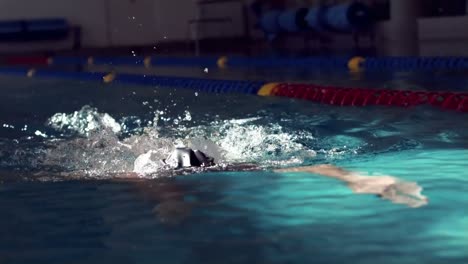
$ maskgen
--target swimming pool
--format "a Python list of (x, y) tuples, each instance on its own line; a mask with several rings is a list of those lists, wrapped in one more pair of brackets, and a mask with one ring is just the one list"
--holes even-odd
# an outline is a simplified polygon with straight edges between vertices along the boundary
[[(30, 79), (1, 76), (2, 96), (0, 100), (0, 207), (3, 212), (0, 218), (0, 263), (84, 263), (344, 263), (466, 263), (468, 259), (468, 199), (465, 194), (468, 189), (467, 159), (468, 125), (465, 114), (423, 106), (411, 109), (379, 107), (356, 108), (330, 106), (295, 100), (234, 95), (207, 94), (181, 89), (100, 84), (88, 82)], [(266, 168), (311, 164), (330, 163), (371, 175), (386, 174), (418, 182), (430, 200), (429, 205), (415, 209), (390, 203), (371, 195), (356, 195), (336, 180), (303, 173), (274, 173), (268, 170), (252, 172), (213, 172), (173, 178), (149, 179), (138, 185), (109, 178), (112, 173), (131, 171), (137, 156), (153, 148), (164, 157), (174, 144), (187, 144), (187, 140), (196, 145), (209, 145), (209, 151), (219, 159), (228, 162), (255, 162)], [(403, 79), (393, 78), (379, 84), (385, 86), (401, 82), (418, 87), (420, 81), (435, 89), (424, 79), (413, 80), (414, 75), (401, 73)], [(182, 198), (171, 204), (161, 205), (155, 197), (162, 194)], [(352, 83), (355, 76), (322, 76), (323, 81), (334, 79), (344, 83)], [(174, 208), (163, 215), (156, 213), (163, 206)], [(68, 179), (69, 174), (80, 175), (80, 179)], [(372, 77), (359, 82), (373, 82)]]

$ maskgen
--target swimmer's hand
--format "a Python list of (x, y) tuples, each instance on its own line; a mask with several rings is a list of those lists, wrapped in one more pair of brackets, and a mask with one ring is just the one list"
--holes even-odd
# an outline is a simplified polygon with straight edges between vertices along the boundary
[(413, 182), (402, 182), (400, 181), (388, 186), (380, 195), (383, 199), (386, 199), (398, 204), (404, 204), (410, 207), (415, 208), (424, 206), (428, 204), (428, 198), (421, 194), (422, 188), (417, 183)]
[(428, 198), (421, 194), (422, 188), (415, 182), (405, 182), (390, 176), (360, 176), (356, 175), (356, 179), (348, 183), (348, 185), (355, 193), (371, 194), (375, 194), (382, 198), (397, 204), (404, 204), (410, 207), (415, 208), (423, 206), (428, 204)]
[(394, 203), (406, 205), (413, 208), (420, 207), (428, 204), (428, 198), (421, 194), (422, 188), (416, 182), (407, 182), (401, 181), (394, 177), (390, 176), (362, 176), (332, 165), (318, 165), (314, 166), (308, 166), (292, 168), (288, 168), (275, 170), (275, 172), (308, 172), (338, 179), (347, 183), (348, 187), (356, 193), (365, 194), (374, 194), (384, 199), (392, 201)]

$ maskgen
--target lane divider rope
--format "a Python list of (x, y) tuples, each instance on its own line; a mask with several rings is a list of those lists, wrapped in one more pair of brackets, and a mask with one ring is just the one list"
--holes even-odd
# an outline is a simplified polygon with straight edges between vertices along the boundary
[(420, 105), (429, 105), (443, 109), (464, 112), (468, 112), (468, 93), (441, 91), (419, 91), (339, 87), (310, 84), (290, 83), (277, 83), (258, 81), (205, 79), (184, 77), (124, 74), (113, 72), (106, 73), (102, 72), (75, 72), (44, 70), (45, 69), (0, 68), (0, 74), (44, 78), (52, 78), (76, 80), (99, 81), (107, 84), (116, 83), (166, 87), (191, 89), (197, 91), (217, 93), (232, 93), (251, 94), (261, 96), (268, 96), (283, 97), (313, 101), (313, 102), (340, 106), (353, 106), (357, 107), (376, 106), (410, 107)]
[(300, 84), (278, 83), (273, 88), (269, 87), (270, 96), (276, 96), (294, 98), (307, 100), (322, 103), (341, 106), (364, 106), (379, 105), (388, 106), (407, 107), (426, 104), (442, 108), (448, 110), (454, 110), (468, 112), (468, 93), (440, 92), (379, 89), (349, 88), (317, 85), (311, 84)]
[(57, 66), (66, 65), (86, 65), (135, 66), (143, 66), (147, 68), (154, 66), (197, 67), (216, 67), (222, 69), (228, 68), (245, 67), (270, 68), (275, 67), (324, 68), (347, 69), (352, 71), (373, 70), (453, 70), (468, 69), (468, 58), (462, 57), (362, 57), (358, 56), (352, 57), (304, 57), (296, 58), (274, 57), (242, 57), (238, 56), (202, 57), (170, 57), (154, 56), (106, 57), (84, 57), (62, 56), (49, 57), (33, 56), (12, 56), (0, 60), (0, 63), (6, 65), (53, 65)]

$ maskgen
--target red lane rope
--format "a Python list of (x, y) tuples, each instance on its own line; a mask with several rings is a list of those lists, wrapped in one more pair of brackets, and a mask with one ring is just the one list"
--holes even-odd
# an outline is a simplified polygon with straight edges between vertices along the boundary
[(11, 65), (48, 65), (48, 58), (43, 56), (35, 56), (37, 57), (31, 56), (12, 56), (10, 57), (6, 57), (3, 61), (4, 64)]
[(349, 88), (326, 86), (322, 86), (311, 84), (298, 84), (282, 83), (273, 89), (272, 95), (294, 98), (302, 99), (329, 104), (343, 106), (349, 105), (354, 106), (380, 105), (389, 106), (408, 107), (417, 105), (426, 104), (450, 110), (454, 110), (468, 112), (468, 93), (442, 92), (417, 91), (378, 89)]

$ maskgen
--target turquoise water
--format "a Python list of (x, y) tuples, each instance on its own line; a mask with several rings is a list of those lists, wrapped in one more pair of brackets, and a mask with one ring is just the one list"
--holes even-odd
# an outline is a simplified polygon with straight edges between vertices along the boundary
[[(341, 108), (285, 99), (199, 94), (182, 90), (55, 81), (39, 81), (1, 77), (3, 95), (0, 102), (0, 208), (3, 212), (0, 218), (0, 263), (302, 263), (467, 263), (468, 259), (468, 163), (468, 124), (464, 114), (440, 111), (424, 107), (409, 109), (383, 108)], [(266, 170), (253, 172), (212, 172), (169, 178), (146, 179), (136, 183), (112, 179), (113, 173), (131, 171), (137, 156), (153, 148), (162, 156), (175, 141), (181, 144), (194, 139), (217, 146), (216, 150), (227, 150), (217, 158), (227, 163), (256, 162)], [(420, 208), (410, 208), (388, 202), (372, 195), (357, 195), (339, 181), (313, 174), (297, 173), (273, 173), (269, 168), (330, 163), (367, 175), (392, 175), (405, 180), (418, 182), (430, 200), (428, 205)], [(166, 215), (157, 212), (165, 206), (178, 212)], [(174, 198), (168, 203), (161, 203), (162, 196)], [(59, 123), (53, 116), (63, 117)]]

